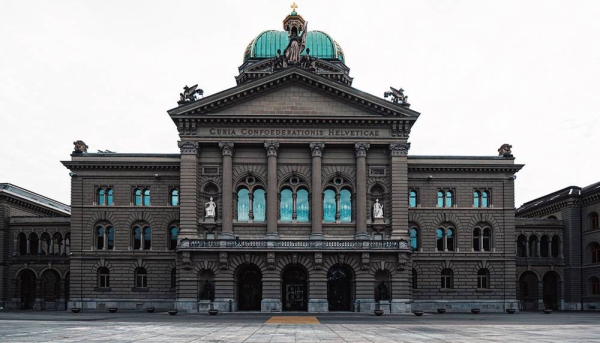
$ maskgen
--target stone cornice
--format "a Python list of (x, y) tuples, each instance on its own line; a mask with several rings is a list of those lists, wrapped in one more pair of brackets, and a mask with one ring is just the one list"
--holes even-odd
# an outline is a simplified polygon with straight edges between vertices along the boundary
[(293, 67), (252, 82), (246, 83), (207, 97), (189, 104), (167, 111), (177, 124), (176, 118), (202, 115), (215, 112), (236, 103), (251, 99), (291, 83), (299, 83), (311, 89), (372, 113), (398, 119), (406, 119), (414, 121), (418, 118), (419, 113), (388, 101), (309, 72)]
[(180, 163), (162, 162), (126, 162), (104, 161), (63, 161), (62, 164), (70, 170), (91, 169), (126, 169), (169, 170), (180, 170)]
[(408, 164), (408, 172), (458, 172), (463, 173), (467, 172), (484, 173), (496, 173), (500, 172), (509, 173), (514, 173), (519, 171), (523, 166), (514, 164), (512, 165), (438, 165), (416, 164)]

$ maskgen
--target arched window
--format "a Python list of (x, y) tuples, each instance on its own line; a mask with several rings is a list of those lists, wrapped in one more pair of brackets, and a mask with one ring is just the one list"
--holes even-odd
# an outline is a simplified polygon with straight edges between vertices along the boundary
[(152, 231), (150, 227), (145, 225), (137, 225), (132, 228), (133, 246), (133, 250), (151, 250), (151, 231)]
[(599, 218), (597, 213), (595, 212), (593, 212), (588, 215), (588, 217), (589, 229), (591, 230), (598, 229), (599, 227)]
[(110, 288), (110, 273), (109, 269), (105, 267), (102, 267), (98, 269), (97, 276), (98, 277), (97, 282), (97, 287), (102, 288)]
[(600, 261), (600, 244), (599, 244), (596, 242), (595, 242), (590, 245), (591, 259), (591, 263), (599, 263)]
[(264, 187), (258, 183), (256, 178), (253, 176), (248, 176), (245, 180), (237, 189), (237, 220), (250, 222), (255, 221), (266, 221), (266, 204)]
[(478, 207), (484, 208), (489, 207), (489, 200), (490, 194), (488, 190), (475, 190), (473, 193), (473, 207)]
[(169, 288), (175, 289), (176, 287), (176, 280), (177, 282), (176, 275), (176, 268), (172, 268), (171, 273), (171, 287)]
[(134, 200), (133, 202), (135, 206), (141, 206), (142, 204), (142, 192), (141, 190), (136, 188), (133, 193)]
[(179, 206), (179, 190), (177, 189), (172, 189), (170, 193), (170, 205), (173, 206)]
[(301, 178), (294, 175), (287, 179), (282, 186), (282, 189), (280, 193), (279, 216), (280, 221), (285, 222), (309, 222), (309, 216), (308, 183)]
[(101, 205), (105, 205), (105, 190), (102, 188), (98, 188), (97, 193), (97, 204), (103, 206)]
[(58, 232), (55, 232), (52, 237), (51, 248), (51, 254), (58, 255), (64, 254), (64, 244), (62, 235)]
[(518, 236), (517, 243), (517, 257), (527, 257), (527, 253), (526, 255), (527, 249), (527, 239), (525, 235), (522, 234)]
[(171, 250), (175, 250), (177, 246), (179, 230), (180, 229), (176, 226), (171, 226), (169, 229), (169, 249)]
[(455, 229), (452, 227), (441, 227), (436, 230), (436, 251), (455, 251)]
[(109, 187), (108, 188), (102, 187), (96, 189), (96, 201), (97, 205), (102, 205), (100, 206), (106, 205), (110, 206), (113, 205), (113, 189)]
[(483, 268), (478, 271), (477, 276), (477, 288), (482, 289), (489, 289), (489, 273), (488, 269)]
[(441, 288), (444, 289), (452, 289), (453, 287), (453, 272), (450, 268), (446, 268), (442, 270), (441, 277)]
[(214, 274), (212, 271), (204, 269), (198, 275), (198, 300), (207, 300), (214, 301), (215, 295), (215, 285)]
[(135, 269), (134, 274), (134, 287), (139, 288), (147, 288), (147, 274), (146, 269), (139, 267)]
[(352, 200), (351, 184), (341, 176), (338, 175), (328, 182), (328, 183), (323, 194), (323, 220), (326, 222), (345, 222), (347, 223), (352, 222), (353, 207)]
[(95, 229), (96, 244), (95, 245), (97, 250), (110, 250), (114, 249), (114, 228), (109, 224), (98, 224)]
[(150, 206), (150, 190), (148, 189), (144, 189), (143, 194), (143, 206)]
[(417, 207), (418, 201), (417, 197), (418, 195), (417, 191), (415, 190), (410, 190), (409, 195), (409, 207)]
[(27, 250), (27, 237), (24, 232), (20, 232), (17, 236), (18, 246), (18, 251), (20, 255), (25, 255), (28, 253)]
[(419, 248), (419, 234), (418, 236), (419, 231), (418, 227), (414, 226), (412, 226), (409, 231), (410, 235), (410, 244), (411, 248), (413, 251), (417, 251)]
[(43, 232), (41, 236), (41, 251), (42, 255), (49, 255), (50, 253), (50, 249), (52, 240), (48, 232)]
[(454, 205), (454, 192), (451, 190), (439, 190), (437, 193), (437, 207), (453, 207)]
[(591, 277), (589, 280), (589, 294), (594, 295), (600, 295), (600, 279), (599, 279), (596, 277)]
[(473, 231), (473, 251), (491, 251), (491, 229), (488, 227), (476, 227)]

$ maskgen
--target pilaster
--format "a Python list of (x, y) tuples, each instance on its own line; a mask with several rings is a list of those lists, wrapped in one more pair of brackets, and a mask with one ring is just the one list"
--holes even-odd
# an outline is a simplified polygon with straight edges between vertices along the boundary
[(182, 141), (178, 142), (181, 153), (180, 182), (180, 222), (181, 230), (179, 234), (180, 240), (185, 238), (192, 239), (197, 238), (197, 228), (199, 216), (198, 209), (198, 185), (199, 165), (198, 161), (199, 143), (190, 141)]
[(220, 239), (234, 239), (233, 228), (233, 173), (232, 160), (234, 149), (234, 142), (219, 142), (219, 146), (222, 151), (222, 157), (223, 181), (222, 188), (223, 192), (222, 219), (222, 228), (221, 233), (219, 236)]
[(263, 143), (267, 153), (267, 162), (268, 164), (267, 169), (268, 173), (267, 182), (267, 230), (266, 239), (278, 239), (279, 237), (277, 230), (277, 201), (278, 197), (277, 180), (277, 154), (279, 146), (279, 143), (271, 141)]
[(371, 144), (364, 142), (355, 143), (356, 162), (356, 207), (356, 230), (355, 239), (371, 239), (367, 232), (367, 198), (366, 183), (367, 179), (366, 164), (366, 160), (367, 152)]
[(322, 155), (325, 144), (320, 142), (314, 142), (309, 144), (311, 151), (312, 160), (311, 201), (312, 204), (311, 209), (311, 223), (312, 231), (309, 239), (323, 239), (322, 223), (323, 219), (323, 202), (322, 179), (321, 171), (322, 165)]
[(391, 232), (391, 239), (404, 239), (409, 240), (408, 229), (408, 175), (407, 156), (410, 145), (409, 143), (391, 143), (389, 146), (390, 159), (391, 189), (391, 197), (393, 200), (391, 203), (391, 211), (390, 220), (392, 225)]

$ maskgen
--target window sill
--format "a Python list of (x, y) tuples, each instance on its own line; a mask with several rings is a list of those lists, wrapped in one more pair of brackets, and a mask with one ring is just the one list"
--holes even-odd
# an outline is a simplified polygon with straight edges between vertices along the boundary
[(150, 290), (146, 287), (134, 287), (130, 289), (132, 290), (130, 291), (135, 292), (147, 292)]
[(109, 287), (97, 287), (93, 289), (95, 290), (93, 291), (98, 292), (111, 292), (111, 288)]
[(477, 287), (476, 292), (483, 293), (492, 293), (493, 291), (492, 289), (486, 288), (478, 288)]
[(453, 293), (457, 292), (457, 290), (452, 288), (440, 288), (439, 292), (448, 293)]

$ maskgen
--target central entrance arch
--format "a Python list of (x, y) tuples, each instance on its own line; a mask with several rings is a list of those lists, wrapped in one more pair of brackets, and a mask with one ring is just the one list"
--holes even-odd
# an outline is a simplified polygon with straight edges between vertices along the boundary
[(558, 287), (560, 278), (555, 271), (549, 271), (544, 274), (543, 279), (543, 301), (545, 308), (554, 310), (558, 310)]
[(238, 309), (241, 311), (261, 311), (262, 289), (262, 275), (259, 268), (254, 265), (245, 265), (239, 268), (237, 275), (238, 299)]
[(352, 270), (346, 266), (337, 264), (330, 268), (327, 277), (327, 297), (329, 305), (329, 311), (351, 311), (352, 307), (351, 304), (354, 285), (353, 284), (354, 280)]
[(33, 309), (36, 297), (36, 277), (32, 270), (26, 269), (21, 272), (19, 280), (20, 282), (20, 287), (21, 309)]
[(282, 298), (283, 310), (288, 311), (307, 311), (307, 301), (308, 295), (307, 288), (307, 274), (305, 270), (298, 266), (293, 266), (285, 269), (282, 275), (283, 284), (282, 285)]

